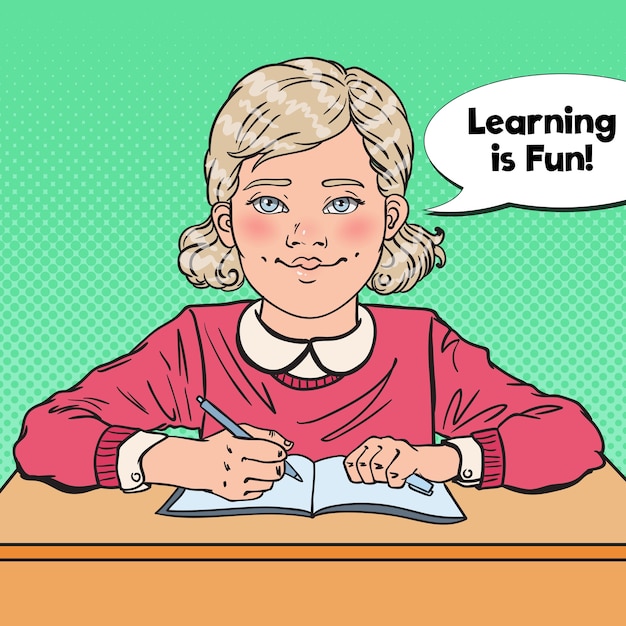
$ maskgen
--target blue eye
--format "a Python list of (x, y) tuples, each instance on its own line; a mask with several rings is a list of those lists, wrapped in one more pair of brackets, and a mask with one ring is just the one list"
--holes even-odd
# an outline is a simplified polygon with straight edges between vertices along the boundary
[(283, 202), (274, 197), (268, 196), (261, 196), (249, 202), (259, 212), (266, 214), (273, 214), (277, 213), (288, 212), (288, 209)]
[(323, 212), (329, 214), (344, 214), (353, 212), (363, 202), (354, 198), (348, 197), (340, 197), (331, 201), (324, 207)]

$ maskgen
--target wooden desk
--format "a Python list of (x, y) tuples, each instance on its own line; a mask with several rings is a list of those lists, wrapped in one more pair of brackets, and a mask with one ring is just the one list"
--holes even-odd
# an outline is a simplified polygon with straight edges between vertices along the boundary
[[(621, 614), (626, 573), (626, 480), (609, 464), (568, 489), (533, 496), (502, 489), (480, 491), (451, 485), (451, 490), (468, 519), (456, 525), (433, 525), (388, 516), (350, 513), (323, 515), (314, 519), (272, 515), (223, 518), (172, 518), (154, 514), (173, 489), (157, 486), (145, 492), (129, 495), (113, 490), (98, 490), (82, 494), (64, 494), (44, 484), (14, 476), (0, 492), (0, 572), (4, 607), (22, 611), (22, 623), (50, 622), (51, 612), (62, 608), (65, 623), (107, 623), (121, 614), (159, 623), (223, 613), (230, 623), (264, 623), (261, 614), (282, 621), (294, 611), (304, 614), (297, 623), (369, 623), (399, 619), (409, 613), (421, 618), (431, 614), (446, 623), (466, 618), (470, 607), (475, 618), (509, 624), (528, 619), (557, 623), (573, 623)], [(89, 622), (80, 612), (89, 610)]]

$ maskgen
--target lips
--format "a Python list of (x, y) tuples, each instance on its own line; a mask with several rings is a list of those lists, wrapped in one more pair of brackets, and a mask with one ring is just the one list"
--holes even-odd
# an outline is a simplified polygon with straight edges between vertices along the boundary
[(333, 267), (342, 262), (347, 262), (347, 257), (341, 257), (333, 262), (325, 263), (317, 257), (306, 257), (300, 256), (288, 262), (278, 257), (275, 259), (275, 263), (279, 263), (290, 268), (300, 268), (306, 271), (311, 271), (316, 269), (319, 267)]
[(301, 267), (307, 271), (313, 270), (322, 265), (322, 261), (316, 257), (309, 258), (305, 257), (298, 257), (289, 264), (292, 267)]

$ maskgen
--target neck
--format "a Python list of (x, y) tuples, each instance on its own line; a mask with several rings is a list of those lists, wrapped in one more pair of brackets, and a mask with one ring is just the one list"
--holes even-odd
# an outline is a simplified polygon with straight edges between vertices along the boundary
[(294, 339), (310, 339), (316, 337), (334, 337), (347, 333), (355, 327), (358, 321), (357, 308), (358, 301), (356, 296), (339, 308), (332, 312), (320, 317), (308, 318), (296, 316), (278, 308), (266, 300), (262, 300), (261, 318), (264, 323), (279, 334)]

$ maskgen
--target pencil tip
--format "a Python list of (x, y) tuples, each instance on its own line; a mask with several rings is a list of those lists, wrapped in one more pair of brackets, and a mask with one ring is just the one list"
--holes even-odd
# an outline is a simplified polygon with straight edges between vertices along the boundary
[(298, 473), (294, 478), (298, 481), (301, 482), (303, 482), (303, 480)]

